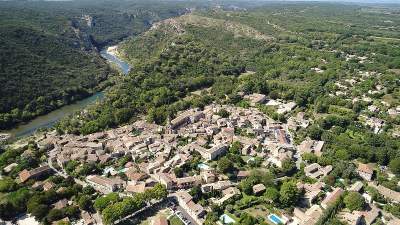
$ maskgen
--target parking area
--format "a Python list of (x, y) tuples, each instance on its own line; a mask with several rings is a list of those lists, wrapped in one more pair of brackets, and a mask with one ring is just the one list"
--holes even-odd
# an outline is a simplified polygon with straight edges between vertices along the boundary
[(168, 207), (172, 212), (175, 215), (186, 225), (198, 225), (189, 215), (184, 209), (174, 202), (172, 201), (171, 200), (168, 204)]

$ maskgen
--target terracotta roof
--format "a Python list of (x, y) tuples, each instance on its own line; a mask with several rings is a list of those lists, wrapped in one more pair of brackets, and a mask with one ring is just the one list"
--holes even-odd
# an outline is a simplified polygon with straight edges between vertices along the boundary
[(135, 181), (139, 181), (143, 180), (149, 176), (145, 173), (140, 172), (136, 172), (136, 169), (132, 168), (130, 169), (125, 173), (127, 177), (131, 180)]
[(373, 223), (379, 215), (379, 214), (381, 210), (378, 208), (374, 206), (373, 205), (370, 211), (367, 211), (361, 212), (361, 215), (363, 215), (366, 223), (367, 224), (369, 225)]
[(123, 181), (117, 178), (109, 178), (101, 176), (93, 175), (87, 177), (87, 180), (95, 183), (99, 185), (106, 186), (119, 184), (123, 183)]
[(21, 172), (20, 171), (19, 177), (21, 182), (24, 182), (29, 179), (33, 177), (38, 176), (40, 175), (48, 172), (52, 170), (51, 169), (48, 165), (44, 166), (38, 167), (29, 171), (26, 170), (26, 169)]
[(358, 171), (365, 172), (363, 173), (373, 174), (373, 169), (367, 164), (360, 163), (358, 166)]
[(67, 199), (64, 199), (60, 200), (54, 204), (54, 207), (57, 209), (61, 209), (67, 206), (68, 205), (68, 201)]
[(197, 215), (201, 214), (204, 210), (204, 209), (201, 205), (197, 204), (192, 201), (190, 201), (187, 203), (187, 207), (193, 212)]
[(387, 198), (391, 199), (393, 201), (400, 202), (400, 192), (395, 192), (397, 191), (392, 190), (381, 185), (376, 186), (376, 185), (371, 182), (367, 184), (377, 189), (379, 193), (386, 197)]
[(192, 199), (192, 197), (188, 192), (184, 191), (180, 191), (176, 193), (176, 196), (182, 200), (186, 203), (190, 202)]
[(48, 181), (44, 183), (43, 188), (45, 191), (52, 189), (54, 186), (55, 188), (55, 184), (52, 182)]
[(126, 191), (129, 192), (137, 193), (141, 193), (145, 192), (146, 188), (146, 187), (145, 183), (139, 183), (141, 184), (133, 185), (129, 185), (126, 187)]
[(28, 170), (24, 169), (23, 171), (19, 173), (19, 177), (21, 182), (24, 182), (29, 179), (30, 175), (30, 174)]
[(331, 204), (335, 202), (343, 193), (343, 189), (339, 188), (335, 188), (321, 203), (321, 205), (325, 207), (325, 208), (329, 206)]

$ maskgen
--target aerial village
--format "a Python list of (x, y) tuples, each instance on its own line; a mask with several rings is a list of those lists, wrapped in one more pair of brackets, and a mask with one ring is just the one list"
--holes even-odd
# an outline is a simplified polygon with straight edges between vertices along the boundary
[[(324, 141), (313, 140), (309, 137), (297, 144), (293, 135), (299, 128), (306, 128), (312, 123), (303, 112), (292, 113), (285, 123), (276, 121), (268, 117), (255, 106), (262, 104), (275, 106), (278, 114), (285, 114), (293, 111), (296, 107), (296, 103), (279, 100), (270, 100), (263, 94), (252, 94), (243, 96), (251, 105), (246, 108), (229, 105), (210, 104), (202, 109), (191, 109), (178, 113), (177, 117), (170, 120), (166, 126), (151, 124), (142, 119), (122, 127), (84, 136), (80, 136), (69, 134), (56, 136), (55, 132), (46, 133), (37, 142), (39, 146), (49, 146), (47, 162), (36, 169), (20, 171), (19, 178), (21, 183), (33, 181), (33, 187), (47, 191), (55, 188), (55, 183), (41, 179), (51, 174), (66, 178), (72, 175), (75, 183), (86, 187), (91, 186), (99, 196), (106, 196), (116, 192), (122, 198), (141, 194), (161, 183), (167, 191), (167, 197), (161, 201), (166, 204), (160, 208), (169, 211), (169, 216), (155, 214), (150, 220), (152, 225), (171, 224), (171, 217), (183, 224), (207, 224), (207, 218), (217, 208), (222, 211), (217, 218), (217, 224), (232, 224), (238, 222), (242, 212), (246, 212), (257, 218), (262, 218), (268, 224), (313, 225), (334, 208), (340, 198), (353, 192), (362, 197), (362, 210), (341, 209), (337, 214), (340, 220), (348, 224), (373, 224), (378, 218), (390, 225), (400, 224), (400, 220), (378, 207), (367, 188), (371, 187), (390, 202), (400, 202), (400, 194), (375, 182), (376, 168), (368, 164), (357, 163), (357, 171), (359, 178), (356, 182), (337, 187), (325, 184), (326, 178), (332, 171), (332, 165), (321, 165), (314, 161), (306, 159), (305, 155), (321, 156), (324, 152)], [(110, 224), (103, 221), (101, 212), (81, 210), (81, 219), (78, 224)], [(81, 176), (73, 174), (79, 167), (86, 164), (93, 165), (102, 165), (101, 170)], [(296, 183), (290, 182), (290, 170), (299, 170), (304, 172), (302, 180), (297, 179)], [(287, 194), (286, 204), (291, 210), (283, 210), (272, 203)], [(65, 197), (54, 204), (53, 208), (60, 209), (74, 203)], [(110, 223), (116, 224), (124, 220), (134, 220), (135, 213)], [(13, 163), (3, 169), (8, 172), (18, 165)], [(259, 199), (270, 203), (268, 208), (261, 204)], [(271, 170), (275, 171), (270, 180), (266, 178)], [(275, 188), (277, 184), (281, 186), (280, 190)], [(145, 209), (153, 207), (152, 202)], [(70, 221), (67, 216), (63, 221)], [(283, 205), (284, 199), (280, 199)]]

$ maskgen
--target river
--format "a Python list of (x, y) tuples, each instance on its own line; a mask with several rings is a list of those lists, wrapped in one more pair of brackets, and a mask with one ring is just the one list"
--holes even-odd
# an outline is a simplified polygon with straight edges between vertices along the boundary
[(117, 66), (121, 71), (124, 75), (128, 74), (131, 68), (129, 64), (126, 62), (117, 57), (113, 52), (114, 51), (109, 51), (110, 49), (115, 49), (115, 46), (107, 48), (109, 49), (109, 50), (105, 49), (103, 49), (100, 53), (103, 58)]
[[(57, 122), (61, 119), (79, 110), (81, 110), (91, 104), (104, 98), (104, 92), (98, 92), (93, 95), (82, 100), (76, 102), (72, 104), (64, 106), (45, 115), (37, 117), (26, 124), (22, 124), (13, 129), (5, 131), (4, 132), (11, 134), (12, 137), (17, 138), (27, 136), (33, 134), (37, 130), (41, 128), (48, 128), (53, 126)], [(110, 63), (114, 64), (120, 69), (123, 74), (127, 75), (131, 68), (129, 64), (119, 58), (113, 53), (107, 50), (108, 49), (103, 49), (99, 54)]]

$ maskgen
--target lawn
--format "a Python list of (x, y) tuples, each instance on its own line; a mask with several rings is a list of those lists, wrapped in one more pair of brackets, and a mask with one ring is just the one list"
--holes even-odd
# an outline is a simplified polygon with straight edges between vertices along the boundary
[(254, 217), (260, 217), (264, 218), (267, 224), (276, 225), (270, 221), (267, 217), (269, 214), (273, 213), (277, 214), (273, 208), (269, 208), (267, 205), (259, 204), (252, 207), (245, 209), (244, 211), (248, 213)]
[[(156, 215), (149, 217), (144, 220), (140, 222), (140, 225), (150, 225), (153, 219), (158, 216), (165, 216), (167, 219), (170, 214), (171, 216), (171, 214), (170, 210), (166, 209), (165, 209), (158, 211)], [(178, 225), (184, 225), (182, 224), (175, 224)]]
[(245, 209), (244, 211), (250, 214), (254, 217), (266, 217), (269, 213), (269, 209), (263, 205), (255, 205), (255, 206)]
[(169, 225), (184, 225), (184, 223), (175, 215), (174, 215), (170, 217), (169, 220)]

